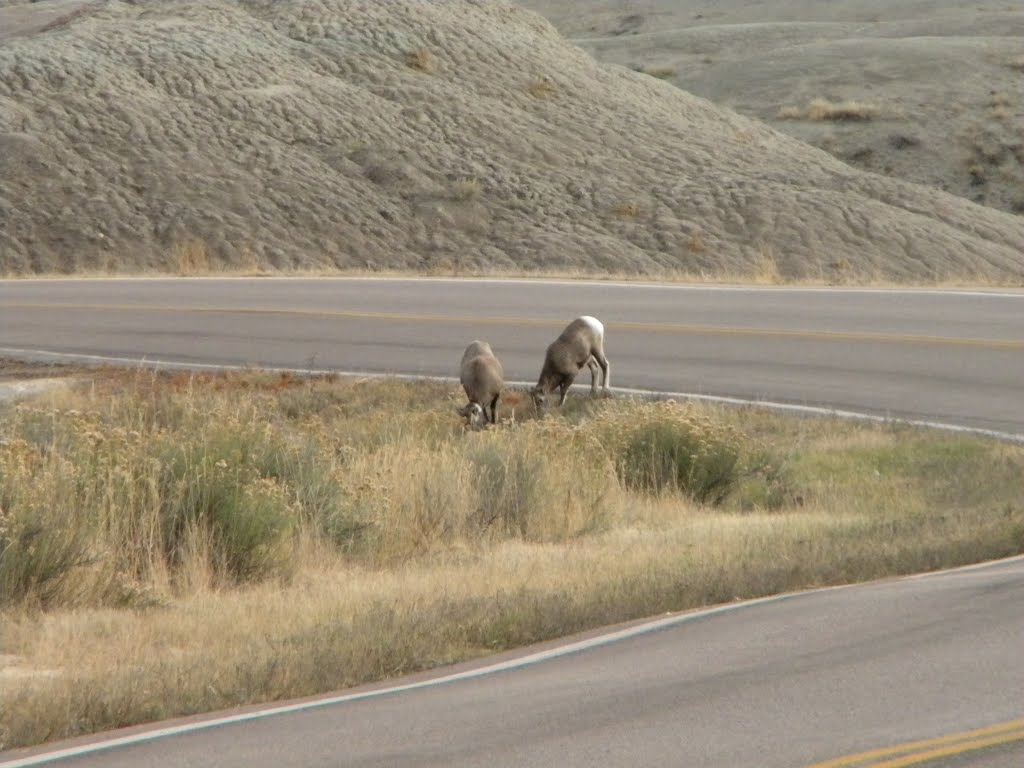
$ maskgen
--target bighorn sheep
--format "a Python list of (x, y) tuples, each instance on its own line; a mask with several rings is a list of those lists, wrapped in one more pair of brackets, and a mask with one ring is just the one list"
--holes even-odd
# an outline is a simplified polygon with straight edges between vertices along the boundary
[(496, 423), (496, 409), (503, 386), (503, 368), (487, 342), (476, 340), (467, 346), (461, 362), (460, 381), (469, 400), (467, 405), (457, 410), (460, 415), (467, 418), (471, 427), (478, 428), (489, 422)]
[(559, 407), (564, 403), (569, 388), (584, 365), (590, 368), (592, 377), (591, 384), (591, 395), (597, 395), (597, 385), (598, 367), (602, 372), (602, 390), (607, 395), (610, 384), (610, 364), (604, 353), (604, 325), (592, 316), (581, 316), (571, 322), (547, 349), (543, 367), (537, 384), (531, 391), (532, 399), (539, 410), (544, 408), (547, 396), (558, 388), (560, 392)]

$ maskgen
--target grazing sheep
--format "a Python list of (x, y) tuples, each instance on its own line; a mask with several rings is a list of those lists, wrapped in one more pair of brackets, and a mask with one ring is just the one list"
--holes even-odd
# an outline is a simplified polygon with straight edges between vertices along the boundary
[(537, 384), (530, 392), (537, 409), (545, 408), (547, 396), (558, 388), (560, 392), (559, 407), (564, 403), (569, 388), (584, 365), (590, 368), (592, 377), (591, 384), (591, 395), (597, 395), (597, 385), (598, 367), (603, 372), (602, 383), (603, 392), (607, 395), (610, 384), (610, 364), (604, 353), (604, 326), (598, 319), (588, 316), (581, 316), (570, 323), (561, 334), (547, 349), (543, 367)]
[(488, 343), (483, 341), (475, 340), (466, 348), (461, 362), (460, 381), (469, 400), (467, 405), (457, 410), (460, 415), (467, 418), (471, 427), (478, 428), (489, 422), (496, 423), (496, 409), (503, 386), (503, 369)]

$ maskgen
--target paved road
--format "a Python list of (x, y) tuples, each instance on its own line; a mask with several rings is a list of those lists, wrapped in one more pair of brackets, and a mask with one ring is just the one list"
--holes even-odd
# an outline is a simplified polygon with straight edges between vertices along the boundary
[(258, 278), (59, 281), (0, 281), (0, 347), (147, 359), (455, 376), (463, 347), (474, 338), (487, 338), (502, 359), (509, 379), (535, 381), (545, 346), (571, 317), (591, 313), (605, 322), (613, 385), (829, 407), (1024, 434), (1024, 292), (964, 292), (652, 286), (573, 282)]
[[(963, 732), (994, 727), (1021, 737), (988, 751), (954, 755), (948, 765), (1001, 766), (1024, 762), (1024, 644), (1024, 558), (976, 569), (811, 593), (676, 618), (566, 654), (562, 645), (528, 664), (514, 659), (499, 670), (383, 693), (363, 692), (295, 706), (272, 714), (249, 711), (201, 729), (186, 724), (153, 740), (146, 728), (129, 732), (139, 740), (114, 749), (68, 756), (61, 764), (79, 766), (526, 766), (802, 766), (913, 741), (960, 745), (979, 741)], [(476, 336), (491, 340), (512, 379), (534, 379), (545, 345), (568, 319), (583, 312), (599, 316), (608, 328), (607, 346), (615, 385), (818, 405), (962, 425), (1024, 437), (1024, 294), (651, 287), (568, 283), (258, 279), (254, 280), (0, 281), (0, 347), (13, 349), (158, 360), (453, 375), (464, 344)], [(35, 753), (6, 753), (0, 765), (36, 765)]]
[[(920, 739), (932, 739), (1018, 720), (1024, 715), (1024, 557), (979, 568), (794, 595), (662, 620), (657, 628), (632, 627), (632, 636), (498, 671), (401, 690), (302, 704), (274, 715), (239, 714), (236, 721), (148, 739), (145, 730), (131, 732), (140, 741), (108, 750), (69, 757), (60, 764), (82, 768), (312, 768), (316, 766), (606, 766), (797, 767)], [(993, 753), (971, 753), (967, 766), (1005, 765), (1006, 755), (1024, 756), (1024, 724), (1013, 726), (1017, 741)], [(32, 765), (31, 758), (7, 753), (14, 765)]]

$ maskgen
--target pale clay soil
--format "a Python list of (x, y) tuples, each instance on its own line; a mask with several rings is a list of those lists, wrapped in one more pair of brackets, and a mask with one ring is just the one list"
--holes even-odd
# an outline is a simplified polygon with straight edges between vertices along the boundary
[[(1024, 213), (1024, 4), (1009, 2), (964, 3), (960, 0), (851, 0), (644, 0), (586, 3), (587, 13), (579, 13), (581, 3), (562, 0), (522, 0), (522, 4), (547, 15), (570, 40), (601, 60), (644, 71), (828, 151), (856, 167), (943, 189), (974, 201), (1016, 213)], [(811, 120), (792, 116), (792, 108), (804, 109), (814, 99), (870, 105), (876, 110), (871, 120)]]
[[(549, 16), (490, 0), (343, 2), (51, 0), (33, 4), (0, 0), (0, 274), (227, 269), (302, 270), (333, 269), (480, 272), (550, 271), (774, 278), (829, 282), (1024, 283), (1024, 217), (1013, 212), (1021, 196), (1022, 89), (1024, 8), (1006, 3), (957, 11), (952, 0), (929, 2), (606, 2), (533, 2)], [(777, 113), (817, 98), (877, 103), (879, 114), (867, 121), (781, 120)], [(979, 169), (960, 156), (974, 143), (981, 157)]]

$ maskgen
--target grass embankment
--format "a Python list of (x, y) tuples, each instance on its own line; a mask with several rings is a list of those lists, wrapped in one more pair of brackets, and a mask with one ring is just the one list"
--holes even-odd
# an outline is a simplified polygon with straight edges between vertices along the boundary
[[(695, 285), (746, 285), (796, 287), (830, 286), (916, 289), (1020, 289), (1024, 284), (1020, 277), (995, 278), (978, 272), (913, 279), (911, 283), (880, 274), (851, 274), (847, 263), (836, 262), (828, 273), (795, 277), (783, 273), (773, 252), (767, 248), (747, 271), (692, 271), (667, 269), (647, 272), (615, 272), (580, 269), (473, 269), (444, 263), (425, 270), (332, 268), (286, 269), (254, 266), (209, 265), (204, 267), (184, 266), (174, 261), (146, 270), (135, 270), (114, 268), (70, 273), (52, 272), (27, 274), (11, 273), (0, 275), (0, 279), (27, 279), (38, 280), (151, 278), (158, 279), (170, 276), (196, 278), (369, 278), (535, 280), (568, 280), (601, 282), (656, 283)], [(699, 233), (695, 234), (691, 248), (699, 252), (703, 249)]]
[(538, 421), (528, 400), (510, 392), (498, 428), (466, 434), (453, 410), (463, 399), (453, 386), (389, 381), (305, 380), (256, 373), (216, 376), (98, 373), (90, 390), (12, 406), (0, 420), (0, 745), (7, 748), (155, 719), (341, 688), (637, 617), (816, 585), (843, 583), (1008, 555), (1024, 550), (1024, 505), (1019, 492), (1024, 449), (971, 438), (884, 426), (786, 418), (753, 410), (722, 410), (692, 405), (571, 399), (562, 414)]

